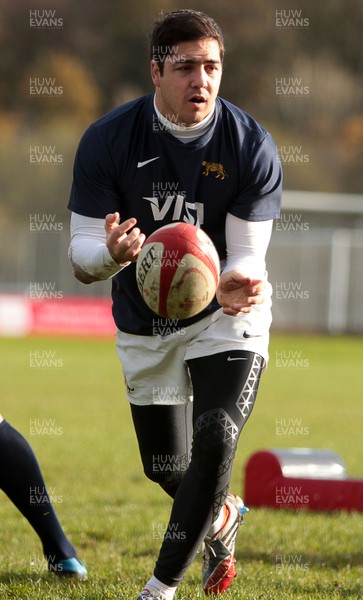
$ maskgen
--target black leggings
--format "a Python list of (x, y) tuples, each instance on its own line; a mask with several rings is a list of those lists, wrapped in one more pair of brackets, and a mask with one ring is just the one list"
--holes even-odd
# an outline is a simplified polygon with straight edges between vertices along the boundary
[(234, 350), (188, 361), (193, 390), (193, 404), (170, 406), (165, 405), (131, 406), (134, 423), (145, 473), (149, 479), (158, 483), (174, 500), (170, 520), (159, 555), (154, 574), (159, 580), (168, 585), (178, 585), (195, 556), (212, 523), (217, 517), (225, 501), (228, 492), (233, 462), (240, 433), (253, 408), (264, 361), (261, 356), (251, 352)]

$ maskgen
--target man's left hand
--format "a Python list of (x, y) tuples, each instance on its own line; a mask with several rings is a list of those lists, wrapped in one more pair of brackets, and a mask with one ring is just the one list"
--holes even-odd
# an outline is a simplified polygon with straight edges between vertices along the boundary
[(230, 316), (236, 316), (241, 314), (251, 312), (253, 305), (260, 304), (264, 302), (263, 290), (265, 286), (265, 282), (263, 280), (246, 277), (236, 270), (233, 270), (221, 275), (216, 295), (219, 303), (223, 308), (223, 312)]

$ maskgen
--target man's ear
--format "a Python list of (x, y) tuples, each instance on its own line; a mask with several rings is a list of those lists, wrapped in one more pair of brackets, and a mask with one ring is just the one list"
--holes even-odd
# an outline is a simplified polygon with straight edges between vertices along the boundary
[(153, 59), (152, 61), (151, 59), (151, 76), (153, 83), (155, 87), (159, 87), (159, 83), (161, 76), (160, 67), (158, 62)]

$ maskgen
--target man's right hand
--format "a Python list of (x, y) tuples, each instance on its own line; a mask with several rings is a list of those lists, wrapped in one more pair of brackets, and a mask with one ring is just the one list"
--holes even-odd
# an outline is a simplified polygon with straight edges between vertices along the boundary
[(117, 212), (112, 214), (108, 214), (105, 220), (106, 244), (109, 252), (114, 261), (118, 264), (123, 265), (130, 262), (136, 262), (138, 255), (145, 240), (146, 236), (135, 226), (137, 222), (136, 218), (131, 218), (119, 224), (120, 214)]

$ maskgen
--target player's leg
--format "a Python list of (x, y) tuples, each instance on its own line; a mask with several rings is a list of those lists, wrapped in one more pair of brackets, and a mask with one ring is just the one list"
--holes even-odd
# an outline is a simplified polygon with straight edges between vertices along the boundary
[[(188, 361), (194, 392), (194, 435), (191, 461), (187, 472), (178, 489), (174, 502), (168, 529), (170, 536), (166, 536), (162, 545), (154, 574), (156, 578), (170, 586), (178, 585), (213, 523), (218, 517), (227, 497), (233, 461), (239, 436), (253, 408), (264, 359), (254, 353), (242, 350), (221, 353)], [(183, 534), (183, 541), (173, 539), (172, 532), (178, 531)]]
[(48, 569), (60, 575), (72, 575), (84, 580), (87, 575), (86, 569), (78, 559), (74, 547), (64, 534), (48, 495), (43, 477), (37, 460), (32, 449), (26, 439), (4, 419), (0, 415), (0, 487), (28, 521), (38, 535), (42, 543), (44, 555), (48, 561)]
[[(216, 383), (216, 393), (222, 400), (219, 408), (204, 411), (205, 402), (196, 403), (194, 421), (196, 431), (206, 428), (208, 434), (198, 437), (202, 447), (199, 458), (201, 466), (207, 458), (210, 462), (211, 453), (207, 448), (219, 446), (223, 457), (219, 469), (220, 478), (213, 504), (212, 524), (204, 540), (203, 549), (203, 588), (207, 594), (227, 591), (236, 574), (234, 554), (235, 543), (239, 527), (247, 510), (240, 498), (230, 493), (226, 496), (229, 486), (233, 462), (239, 436), (252, 411), (256, 398), (261, 374), (265, 364), (261, 355), (247, 351), (232, 351), (196, 361), (198, 372), (196, 389), (202, 377), (207, 375), (209, 369), (225, 361), (230, 364), (223, 370), (224, 376), (237, 384), (236, 393), (233, 400), (233, 383), (231, 387), (232, 396), (224, 396), (223, 391), (224, 387), (229, 388), (223, 380)], [(203, 383), (197, 395), (206, 393)], [(223, 431), (223, 440), (220, 434), (218, 430)], [(205, 445), (206, 438), (210, 437)]]
[(141, 406), (131, 405), (132, 416), (139, 446), (140, 454), (146, 476), (151, 480), (159, 484), (168, 495), (174, 497), (180, 482), (184, 476), (189, 464), (192, 428), (192, 402), (184, 405), (151, 405)]
[[(192, 426), (192, 405), (189, 401), (186, 405), (151, 405), (141, 406), (131, 405), (132, 414), (145, 474), (151, 480), (159, 484), (167, 494), (174, 498), (180, 484), (183, 479), (189, 464)], [(159, 580), (153, 576), (148, 582), (145, 589), (141, 593), (139, 598), (162, 598), (166, 600), (172, 599), (176, 589), (175, 585), (169, 586), (164, 582)], [(173, 534), (178, 535), (176, 530)]]

